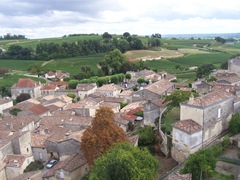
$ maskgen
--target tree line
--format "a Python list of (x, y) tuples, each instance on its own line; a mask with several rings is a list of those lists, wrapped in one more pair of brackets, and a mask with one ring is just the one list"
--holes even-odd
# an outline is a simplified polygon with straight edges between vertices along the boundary
[(26, 39), (24, 35), (17, 35), (5, 34), (7, 35), (0, 36), (0, 40), (15, 40), (22, 39)]
[[(109, 52), (115, 49), (119, 49), (123, 53), (129, 50), (139, 50), (148, 48), (144, 44), (142, 40), (136, 36), (131, 36), (130, 33), (124, 33), (124, 36), (119, 37), (121, 38), (112, 37), (112, 35), (106, 32), (102, 35), (102, 39), (79, 40), (75, 42), (64, 42), (60, 44), (52, 42), (50, 43), (41, 43), (37, 45), (36, 49), (24, 47), (18, 45), (14, 45), (10, 46), (6, 52), (0, 51), (0, 59), (15, 59), (38, 60), (47, 60), (57, 58), (65, 58), (74, 57), (99, 53), (104, 53)], [(148, 47), (156, 47), (160, 46), (161, 42), (158, 38), (150, 38), (147, 44)]]

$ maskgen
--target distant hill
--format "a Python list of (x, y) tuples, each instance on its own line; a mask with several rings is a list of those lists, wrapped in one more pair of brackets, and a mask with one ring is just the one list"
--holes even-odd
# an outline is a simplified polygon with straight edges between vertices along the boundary
[(218, 36), (224, 38), (240, 38), (240, 33), (214, 33), (212, 34), (170, 34), (162, 35), (162, 38), (189, 38), (193, 37), (194, 38), (209, 39), (213, 39)]

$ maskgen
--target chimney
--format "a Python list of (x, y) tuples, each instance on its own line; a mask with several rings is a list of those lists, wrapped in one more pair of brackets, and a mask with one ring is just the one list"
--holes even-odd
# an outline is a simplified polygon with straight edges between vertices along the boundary
[(212, 90), (212, 86), (209, 87), (209, 92), (213, 91)]
[(48, 128), (46, 128), (45, 130), (44, 128), (44, 133), (48, 134), (49, 132)]
[(189, 98), (188, 104), (193, 104), (194, 100), (194, 97), (192, 93)]
[(19, 167), (19, 164), (17, 160), (14, 160), (13, 164), (15, 167)]

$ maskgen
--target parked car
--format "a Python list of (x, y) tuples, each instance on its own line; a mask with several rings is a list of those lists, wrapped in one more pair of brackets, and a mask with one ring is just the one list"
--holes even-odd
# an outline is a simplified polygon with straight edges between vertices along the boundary
[(49, 169), (53, 167), (58, 161), (54, 159), (51, 160), (47, 163), (46, 168)]

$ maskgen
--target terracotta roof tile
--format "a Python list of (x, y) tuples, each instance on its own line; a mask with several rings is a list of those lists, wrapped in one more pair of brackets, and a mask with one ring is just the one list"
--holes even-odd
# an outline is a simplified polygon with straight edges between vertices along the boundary
[(55, 171), (59, 169), (62, 169), (66, 171), (71, 172), (76, 169), (86, 164), (86, 161), (84, 157), (82, 156), (84, 155), (78, 154), (74, 154), (76, 155), (72, 155), (66, 159), (57, 163), (54, 167), (45, 174), (44, 175), (43, 177), (45, 178), (50, 177), (55, 175)]
[(158, 81), (145, 87), (144, 89), (145, 89), (152, 92), (160, 95), (162, 94), (166, 91), (171, 89), (172, 86), (173, 88), (173, 84), (170, 82), (166, 80), (162, 79)]
[(45, 140), (51, 135), (49, 134), (43, 134), (35, 133), (31, 133), (31, 146), (34, 147), (41, 147), (39, 148), (45, 147)]
[(37, 105), (35, 105), (28, 109), (30, 111), (36, 114), (37, 115), (41, 115), (49, 111), (49, 109), (48, 108), (43, 106), (44, 105), (39, 104)]
[(202, 130), (202, 126), (197, 123), (194, 121), (190, 119), (186, 120), (183, 120), (175, 122), (177, 123), (172, 124), (173, 127), (185, 132), (189, 134), (193, 134)]
[(134, 114), (139, 111), (143, 111), (145, 109), (142, 107), (138, 107), (136, 108), (132, 110), (131, 110), (125, 114), (122, 115), (123, 118), (129, 120), (133, 121), (138, 117), (135, 115)]
[(3, 163), (7, 164), (5, 165), (10, 167), (15, 166), (14, 164), (16, 161), (19, 165), (19, 167), (21, 167), (28, 156), (15, 154), (11, 154), (13, 155), (6, 155), (3, 161)]
[(18, 80), (17, 87), (18, 88), (32, 88), (42, 85), (40, 83), (28, 78), (21, 78)]
[(233, 95), (230, 93), (223, 91), (213, 91), (215, 92), (211, 92), (201, 97), (194, 98), (192, 101), (188, 101), (187, 103), (181, 103), (182, 105), (187, 104), (196, 106), (201, 107), (206, 107), (219, 102), (228, 98), (233, 98)]
[(55, 85), (45, 85), (41, 87), (41, 90), (56, 90), (57, 88), (57, 86)]
[(106, 84), (98, 88), (97, 91), (112, 91), (121, 90), (121, 87), (112, 83), (113, 84)]

